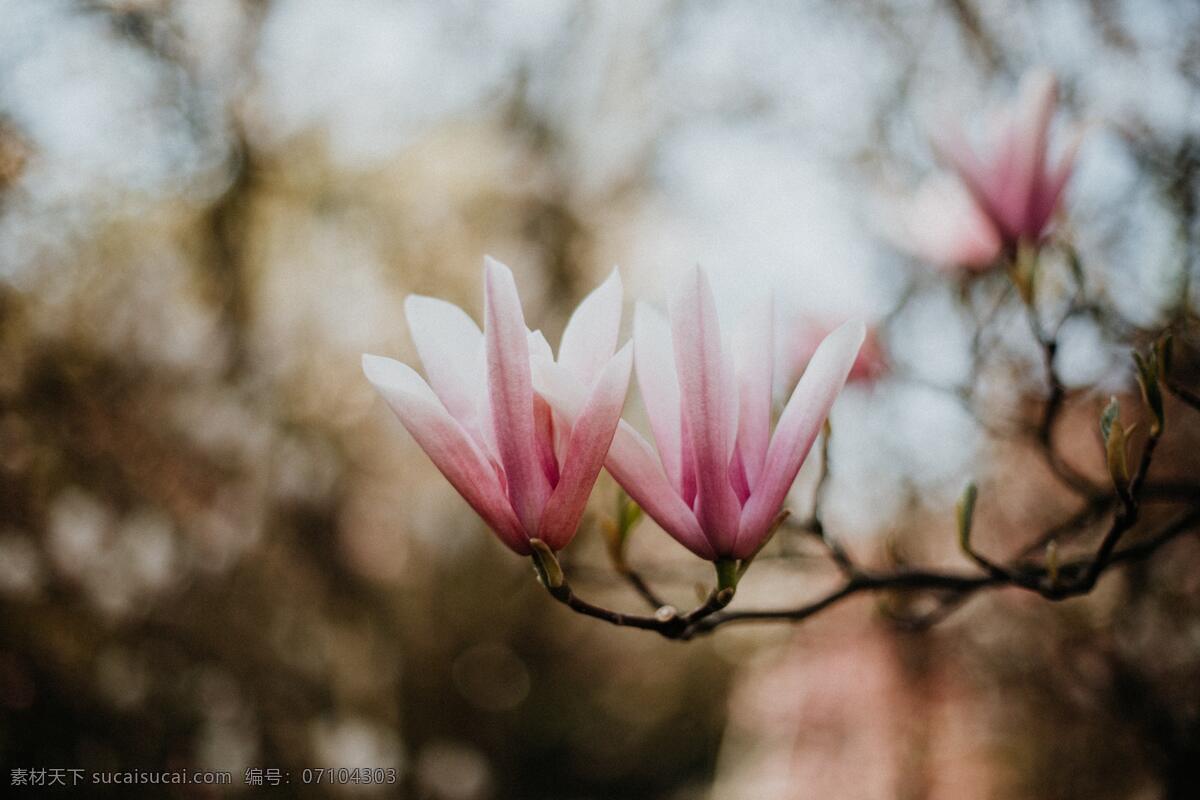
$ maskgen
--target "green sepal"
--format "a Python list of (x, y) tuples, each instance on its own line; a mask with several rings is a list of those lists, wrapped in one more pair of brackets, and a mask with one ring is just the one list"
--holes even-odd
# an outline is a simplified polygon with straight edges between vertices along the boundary
[(531, 559), (539, 580), (547, 589), (557, 589), (563, 586), (565, 579), (563, 571), (553, 551), (545, 542), (534, 537), (528, 541), (532, 550)]
[(733, 559), (718, 559), (714, 564), (717, 575), (717, 588), (718, 592), (728, 589), (732, 590), (736, 589), (739, 576), (739, 566), (737, 560)]

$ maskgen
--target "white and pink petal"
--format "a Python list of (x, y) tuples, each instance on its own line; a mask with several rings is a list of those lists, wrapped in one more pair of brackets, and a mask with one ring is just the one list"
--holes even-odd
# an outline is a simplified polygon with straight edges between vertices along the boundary
[(465, 430), (446, 409), (433, 391), (417, 373), (401, 362), (379, 356), (363, 355), (363, 373), (384, 398), (401, 422), (446, 478), (505, 544), (520, 554), (530, 553), (527, 538), (509, 503), (495, 469)]
[(588, 399), (571, 425), (560, 478), (545, 508), (540, 526), (541, 538), (553, 549), (558, 550), (567, 545), (575, 534), (600, 470), (606, 461), (624, 406), (632, 363), (631, 347), (627, 345), (611, 358), (596, 380)]
[(499, 457), (504, 470), (513, 507), (527, 532), (534, 535), (551, 488), (538, 451), (530, 368), (530, 345), (516, 286), (510, 269), (489, 257), (485, 262), (485, 330), (486, 373), (494, 433)]
[(734, 553), (735, 557), (747, 557), (758, 550), (780, 510), (804, 460), (810, 450), (850, 372), (866, 334), (865, 325), (853, 320), (842, 325), (827, 336), (815, 352), (784, 410), (770, 443), (761, 479), (743, 509)]

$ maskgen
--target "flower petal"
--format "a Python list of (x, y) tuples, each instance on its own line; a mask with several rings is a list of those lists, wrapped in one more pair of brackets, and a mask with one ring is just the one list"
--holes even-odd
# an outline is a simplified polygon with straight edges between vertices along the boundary
[(635, 308), (633, 335), (638, 384), (662, 465), (677, 493), (683, 495), (680, 398), (670, 327), (666, 319), (657, 310), (639, 302)]
[[(618, 425), (604, 465), (613, 477), (658, 525), (679, 542), (698, 556), (711, 560), (717, 555), (702, 531), (694, 514), (673, 489), (661, 468), (650, 444), (622, 419)], [(534, 379), (539, 392), (557, 412), (573, 422), (582, 414), (587, 400), (586, 389), (572, 373), (557, 364), (544, 362), (534, 364)]]
[(421, 377), (408, 366), (392, 359), (364, 354), (362, 361), (364, 374), (380, 393), (404, 426), (451, 484), (508, 547), (525, 556), (530, 552), (526, 536), (505, 495), (495, 471), (484, 454)]
[(619, 424), (605, 466), (613, 477), (633, 500), (665, 531), (694, 554), (708, 560), (715, 560), (719, 555), (701, 527), (695, 514), (672, 489), (656, 458), (652, 447), (638, 432), (622, 420)]
[(1032, 201), (1029, 224), (1032, 230), (1040, 232), (1045, 230), (1061, 200), (1064, 188), (1073, 171), (1074, 163), (1085, 134), (1085, 128), (1080, 127), (1070, 137), (1056, 167), (1041, 177), (1036, 194)]
[(530, 370), (530, 354), (528, 336), (512, 271), (499, 262), (487, 257), (485, 261), (485, 341), (488, 390), (498, 452), (505, 475), (512, 505), (526, 531), (536, 537), (538, 521), (550, 492), (550, 485), (541, 465), (535, 438), (533, 397)]
[(430, 385), (448, 411), (457, 419), (469, 428), (478, 415), (477, 400), (482, 386), (483, 336), (475, 322), (458, 306), (439, 299), (411, 294), (405, 301), (404, 306), (409, 329)]
[(615, 268), (607, 279), (598, 287), (588, 294), (572, 314), (564, 330), (560, 344), (558, 362), (570, 370), (589, 386), (595, 381), (614, 353), (618, 339), (622, 306), (622, 283), (618, 272)]
[(738, 383), (740, 390), (738, 417), (737, 449), (750, 491), (757, 485), (765, 460), (770, 437), (775, 351), (773, 296), (768, 292), (745, 316), (738, 332)]
[(539, 529), (541, 537), (552, 549), (557, 550), (568, 544), (575, 533), (600, 470), (606, 459), (624, 406), (632, 363), (631, 345), (626, 345), (610, 360), (599, 376), (589, 398), (572, 425), (560, 478), (546, 506)]
[(695, 506), (698, 520), (718, 554), (725, 555), (731, 550), (737, 535), (741, 507), (729, 479), (732, 430), (736, 422), (730, 387), (730, 376), (721, 338), (714, 297), (706, 276), (697, 267), (685, 277), (671, 304), (671, 321), (683, 416), (691, 435), (696, 471), (697, 494)]
[(991, 214), (991, 202), (989, 193), (991, 180), (987, 170), (974, 151), (959, 125), (954, 122), (947, 122), (943, 129), (930, 135), (936, 155), (944, 163), (957, 175), (981, 209)]
[(1002, 247), (1000, 235), (989, 216), (963, 185), (947, 175), (939, 175), (926, 180), (901, 214), (900, 223), (903, 228), (900, 244), (917, 256), (931, 261), (940, 268), (959, 268), (982, 270), (992, 266)]
[(733, 555), (740, 558), (748, 557), (759, 548), (774, 519), (781, 509), (788, 492), (849, 373), (866, 334), (864, 323), (855, 321), (843, 324), (828, 336), (818, 348), (789, 400), (770, 443), (764, 468), (759, 482), (742, 511), (740, 527)]
[(552, 358), (552, 351), (543, 333), (539, 330), (527, 331), (527, 336), (529, 348), (529, 357), (532, 359), (547, 358)]
[(1044, 173), (1050, 123), (1057, 103), (1057, 85), (1053, 74), (1043, 68), (1026, 73), (1021, 80), (1018, 99), (1013, 115), (1013, 149), (1015, 154), (1010, 173), (1002, 183), (1003, 193), (997, 202), (1013, 235), (1024, 235), (1032, 238), (1041, 232), (1030, 229), (1038, 187)]

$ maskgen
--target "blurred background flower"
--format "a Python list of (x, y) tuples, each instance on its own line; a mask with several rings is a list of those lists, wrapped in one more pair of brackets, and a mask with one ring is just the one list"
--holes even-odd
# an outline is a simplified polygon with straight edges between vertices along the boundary
[[(557, 342), (570, 310), (619, 263), (627, 295), (662, 305), (668, 288), (697, 263), (711, 275), (721, 315), (731, 319), (770, 287), (778, 300), (781, 363), (791, 365), (811, 319), (874, 321), (886, 367), (847, 388), (834, 410), (824, 521), (865, 562), (955, 560), (951, 507), (967, 475), (984, 481), (979, 546), (1012, 553), (1036, 526), (1074, 510), (1074, 497), (1019, 439), (1019, 420), (1045, 386), (1035, 342), (1002, 274), (958, 285), (890, 245), (883, 208), (936, 169), (930, 128), (1007, 101), (1026, 68), (1044, 64), (1058, 75), (1064, 117), (1089, 123), (1056, 231), (1070, 244), (1101, 312), (1065, 323), (1056, 360), (1072, 400), (1057, 432), (1063, 451), (1104, 478), (1094, 419), (1101, 396), (1132, 391), (1127, 349), (1148, 330), (1195, 317), (1200, 239), (1200, 6), (1186, 1), (892, 0), (814, 3), (314, 0), (0, 0), (0, 704), (0, 759), (6, 767), (177, 768), (290, 770), (292, 791), (317, 796), (362, 788), (299, 785), (303, 767), (393, 767), (403, 796), (428, 798), (1031, 797), (1194, 797), (1200, 756), (1200, 596), (1194, 539), (1177, 543), (1179, 557), (1129, 569), (1088, 599), (1055, 606), (1027, 596), (982, 596), (930, 633), (898, 633), (863, 599), (808, 627), (734, 627), (687, 646), (573, 617), (536, 587), (530, 568), (489, 534), (361, 379), (362, 351), (416, 363), (401, 308), (411, 292), (445, 298), (483, 319), (477, 272), (484, 252), (514, 266), (528, 323)], [(810, 596), (833, 577), (783, 532), (739, 588), (738, 603), (780, 606)], [(579, 535), (562, 557), (577, 589), (618, 608), (636, 603), (607, 568), (598, 523), (617, 491), (605, 475)], [(640, 523), (628, 554), (673, 602), (686, 607), (710, 570), (648, 522)], [(1178, 475), (1200, 472), (1196, 424), (1160, 457)], [(804, 514), (817, 475), (813, 463), (792, 493)], [(1048, 312), (1070, 292), (1066, 284), (1044, 290)]]

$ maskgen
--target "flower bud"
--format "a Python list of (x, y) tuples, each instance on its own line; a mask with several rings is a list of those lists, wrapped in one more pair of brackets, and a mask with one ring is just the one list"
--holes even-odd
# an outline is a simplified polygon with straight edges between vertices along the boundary
[(972, 482), (967, 485), (956, 507), (956, 514), (960, 547), (964, 550), (969, 549), (969, 545), (976, 499), (978, 494), (976, 485)]
[(1143, 399), (1154, 419), (1151, 429), (1151, 435), (1158, 436), (1161, 432), (1165, 419), (1163, 399), (1159, 382), (1159, 361), (1157, 355), (1152, 352), (1149, 356), (1144, 358), (1135, 351), (1133, 355), (1137, 369), (1137, 376)]
[(1126, 430), (1119, 418), (1119, 402), (1113, 397), (1101, 416), (1101, 431), (1104, 438), (1107, 468), (1115, 487), (1120, 491), (1124, 491), (1129, 479), (1126, 451)]

